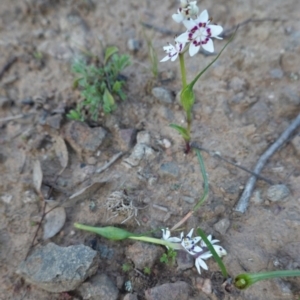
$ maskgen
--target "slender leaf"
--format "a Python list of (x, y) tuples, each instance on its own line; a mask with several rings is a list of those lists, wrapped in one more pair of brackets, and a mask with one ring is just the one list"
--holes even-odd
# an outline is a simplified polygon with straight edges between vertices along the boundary
[(197, 230), (197, 234), (200, 236), (207, 246), (209, 250), (212, 254), (214, 258), (218, 264), (224, 277), (227, 278), (228, 276), (228, 274), (226, 268), (221, 259), (216, 252), (214, 248), (203, 231), (199, 228)]
[(176, 130), (181, 134), (185, 141), (189, 141), (190, 139), (190, 137), (187, 129), (176, 124), (175, 124), (171, 123), (173, 124), (168, 125), (172, 128)]
[(209, 191), (209, 187), (207, 175), (203, 159), (201, 153), (199, 149), (194, 148), (196, 152), (202, 175), (204, 183), (204, 191), (203, 195), (193, 209), (193, 211), (196, 211), (203, 203), (207, 198), (208, 196)]

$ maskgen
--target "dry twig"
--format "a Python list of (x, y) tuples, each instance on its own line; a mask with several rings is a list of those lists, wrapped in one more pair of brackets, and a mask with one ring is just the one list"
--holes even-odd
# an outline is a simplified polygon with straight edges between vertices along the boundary
[(110, 160), (101, 167), (96, 170), (96, 173), (101, 173), (111, 166), (114, 162), (124, 154), (123, 152), (118, 152), (120, 153), (115, 154)]
[[(263, 168), (269, 158), (287, 141), (291, 135), (300, 125), (300, 113), (292, 122), (287, 128), (280, 136), (263, 154), (259, 159), (254, 169), (254, 174), (259, 174)], [(256, 182), (257, 178), (256, 176), (251, 176), (248, 181), (246, 185), (242, 195), (239, 200), (235, 208), (235, 211), (245, 213), (248, 206), (249, 201)]]

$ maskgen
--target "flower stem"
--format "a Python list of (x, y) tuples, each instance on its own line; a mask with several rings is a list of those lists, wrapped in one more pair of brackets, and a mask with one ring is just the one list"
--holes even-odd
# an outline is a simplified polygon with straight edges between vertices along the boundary
[(153, 237), (141, 236), (130, 236), (129, 239), (131, 239), (146, 242), (150, 243), (163, 245), (171, 248), (175, 250), (179, 250), (183, 248), (182, 247), (180, 243), (172, 243), (161, 239), (151, 238)]
[(281, 270), (279, 271), (266, 272), (256, 273), (251, 273), (239, 274), (234, 280), (234, 284), (236, 288), (241, 289), (245, 289), (252, 285), (253, 284), (261, 280), (282, 277), (291, 277), (300, 276), (300, 270)]
[(182, 83), (183, 89), (185, 88), (187, 84), (186, 75), (185, 63), (184, 58), (184, 53), (179, 53), (180, 68), (181, 70)]

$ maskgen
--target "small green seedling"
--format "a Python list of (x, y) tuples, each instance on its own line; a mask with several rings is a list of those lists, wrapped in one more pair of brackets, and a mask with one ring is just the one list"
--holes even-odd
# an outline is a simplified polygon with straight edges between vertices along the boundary
[(82, 101), (78, 103), (76, 109), (71, 110), (67, 115), (69, 119), (84, 121), (86, 118), (84, 112), (87, 111), (87, 118), (90, 118), (94, 121), (98, 121), (99, 113), (102, 111), (107, 114), (112, 112), (116, 107), (116, 97), (122, 100), (126, 100), (126, 95), (123, 90), (125, 83), (125, 79), (120, 74), (130, 63), (129, 56), (125, 55), (119, 55), (117, 47), (108, 47), (106, 50), (102, 65), (98, 66), (94, 65), (88, 65), (84, 60), (75, 60), (72, 66), (72, 71), (78, 75), (74, 83), (74, 87), (78, 87), (81, 91)]
[(122, 266), (122, 271), (125, 272), (130, 272), (133, 268), (132, 264), (130, 263), (124, 263)]
[(168, 249), (168, 252), (163, 254), (160, 258), (160, 262), (170, 265), (174, 265), (175, 263), (176, 258), (177, 254), (177, 252), (176, 252), (172, 249)]
[(150, 267), (145, 267), (143, 270), (144, 274), (146, 275), (150, 275), (151, 274), (151, 270)]

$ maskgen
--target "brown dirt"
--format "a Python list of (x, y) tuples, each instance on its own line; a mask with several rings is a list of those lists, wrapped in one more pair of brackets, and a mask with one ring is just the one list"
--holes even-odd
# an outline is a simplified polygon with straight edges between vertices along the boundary
[[(182, 200), (182, 196), (197, 198), (202, 194), (201, 177), (196, 158), (192, 155), (184, 156), (182, 139), (167, 124), (184, 120), (184, 116), (178, 104), (167, 107), (157, 102), (147, 91), (153, 83), (141, 21), (180, 32), (182, 28), (172, 22), (171, 15), (177, 7), (176, 1), (94, 1), (60, 1), (40, 0), (14, 1), (2, 0), (0, 4), (0, 69), (12, 58), (17, 58), (4, 73), (0, 82), (0, 96), (9, 98), (9, 104), (0, 109), (0, 119), (14, 115), (25, 114), (25, 118), (0, 123), (0, 250), (0, 299), (62, 299), (62, 295), (54, 295), (26, 285), (15, 273), (17, 266), (25, 257), (37, 228), (31, 224), (41, 214), (42, 208), (32, 184), (32, 164), (37, 158), (41, 161), (44, 178), (53, 182), (61, 168), (55, 153), (51, 136), (55, 134), (63, 135), (63, 128), (56, 130), (41, 122), (56, 109), (71, 107), (79, 98), (79, 92), (72, 89), (73, 75), (70, 71), (70, 61), (84, 49), (101, 57), (103, 46), (116, 45), (122, 53), (128, 53), (127, 40), (134, 37), (142, 42), (141, 50), (131, 56), (132, 64), (123, 73), (128, 77), (127, 100), (119, 105), (115, 113), (102, 119), (101, 125), (109, 131), (109, 142), (100, 147), (101, 153), (96, 162), (98, 168), (120, 150), (117, 128), (134, 128), (150, 132), (152, 146), (156, 151), (155, 160), (143, 161), (139, 167), (127, 170), (119, 160), (103, 173), (97, 176), (92, 165), (82, 165), (79, 156), (69, 147), (69, 165), (59, 177), (60, 185), (67, 196), (92, 181), (109, 179), (113, 184), (92, 197), (66, 210), (68, 219), (63, 230), (51, 240), (61, 245), (86, 243), (94, 237), (84, 232), (73, 232), (72, 223), (77, 222), (89, 224), (119, 224), (125, 217), (111, 218), (102, 206), (110, 192), (126, 188), (137, 207), (145, 207), (145, 198), (151, 204), (138, 212), (139, 228), (133, 218), (126, 224), (128, 229), (142, 232), (162, 226), (172, 226), (193, 206)], [(217, 62), (202, 78), (196, 88), (195, 120), (192, 128), (194, 140), (211, 150), (218, 151), (226, 157), (252, 169), (261, 154), (280, 134), (299, 112), (300, 32), (299, 14), (300, 2), (296, 0), (282, 1), (230, 1), (223, 2), (202, 1), (199, 6), (207, 9), (216, 21), (227, 29), (249, 18), (261, 19), (240, 27), (235, 39)], [(252, 272), (299, 267), (300, 233), (300, 180), (299, 151), (289, 142), (276, 153), (264, 168), (263, 175), (277, 183), (282, 182), (290, 188), (291, 194), (285, 202), (271, 203), (266, 199), (267, 182), (257, 181), (256, 190), (261, 192), (262, 204), (251, 203), (246, 215), (236, 215), (233, 209), (249, 176), (243, 171), (204, 154), (210, 185), (210, 197), (201, 208), (186, 224), (186, 228), (200, 226), (205, 232), (216, 236), (229, 254), (223, 260), (232, 276), (247, 271)], [(219, 284), (216, 288), (216, 299), (296, 299), (300, 298), (299, 279), (287, 279), (262, 282), (243, 292), (231, 295), (224, 293)], [(180, 278), (190, 283), (189, 279), (198, 276), (195, 269), (182, 273), (157, 264), (154, 269), (161, 277), (136, 285), (141, 296), (144, 288)], [(126, 262), (124, 250), (126, 244), (109, 242), (99, 239), (114, 250), (115, 260), (105, 264), (105, 270), (114, 280), (121, 273), (121, 265)], [(169, 62), (159, 64), (160, 71), (172, 70), (177, 75), (173, 81), (156, 83), (176, 93), (180, 90), (179, 65)], [(155, 30), (145, 29), (148, 36), (153, 36), (153, 45), (160, 57), (165, 56), (161, 48), (174, 37)], [(176, 162), (180, 169), (179, 178), (171, 179), (158, 176), (159, 166), (166, 161)], [(199, 55), (194, 59), (187, 59), (186, 66), (190, 78), (210, 61), (211, 57)], [(223, 236), (212, 228), (216, 222), (225, 217), (230, 220), (230, 227)], [(218, 282), (216, 275), (217, 266), (212, 260), (208, 262), (210, 269), (203, 276), (213, 278), (213, 283)], [(167, 207), (173, 214), (164, 222), (165, 213), (153, 208), (152, 203)], [(138, 178), (142, 175), (159, 179), (153, 186)], [(173, 143), (167, 151), (159, 143), (164, 137)], [(58, 192), (51, 195), (55, 200), (64, 199), (64, 195)], [(33, 99), (34, 106), (23, 104), (28, 99)], [(91, 200), (97, 205), (95, 210), (89, 209)], [(215, 43), (218, 52), (224, 42)], [(272, 75), (278, 71), (281, 75)]]

